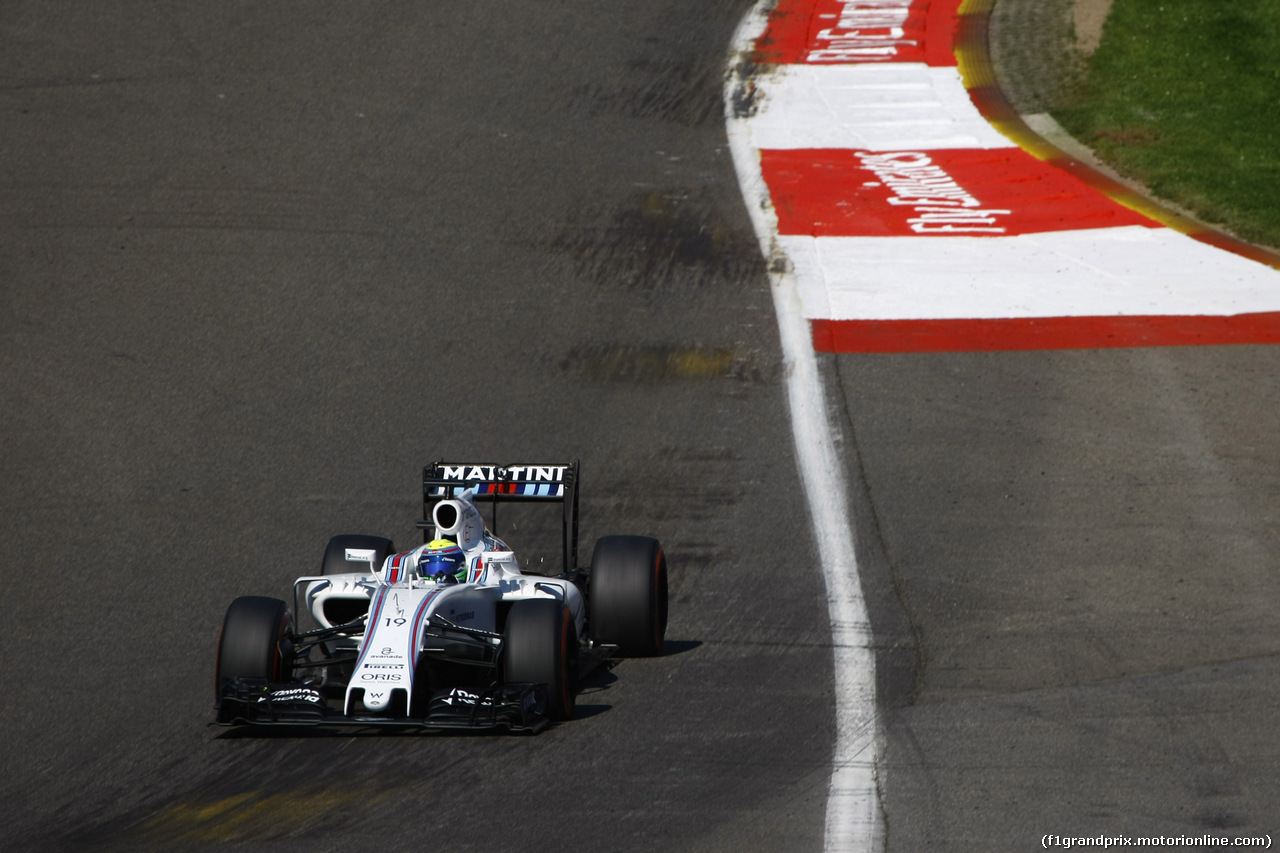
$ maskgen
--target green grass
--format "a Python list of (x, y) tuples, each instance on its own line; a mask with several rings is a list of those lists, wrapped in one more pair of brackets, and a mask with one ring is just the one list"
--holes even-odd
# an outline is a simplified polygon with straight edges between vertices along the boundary
[(1086, 72), (1069, 103), (1051, 112), (1061, 125), (1119, 171), (1143, 183), (1157, 196), (1173, 201), (1208, 223), (1219, 225), (1247, 240), (1280, 248), (1280, 0), (1115, 0), (1099, 48), (1087, 62)]

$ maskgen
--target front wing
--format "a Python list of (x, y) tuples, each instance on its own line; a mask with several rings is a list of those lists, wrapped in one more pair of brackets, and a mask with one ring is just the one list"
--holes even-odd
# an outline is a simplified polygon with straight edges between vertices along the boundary
[(446, 688), (432, 693), (425, 716), (416, 717), (366, 714), (345, 715), (332, 707), (319, 690), (306, 685), (273, 683), (260, 679), (233, 679), (224, 684), (217, 710), (216, 724), (226, 726), (333, 726), (412, 727), (428, 729), (502, 730), (516, 732), (538, 732), (546, 726), (546, 686), (542, 684), (512, 683), (486, 688)]

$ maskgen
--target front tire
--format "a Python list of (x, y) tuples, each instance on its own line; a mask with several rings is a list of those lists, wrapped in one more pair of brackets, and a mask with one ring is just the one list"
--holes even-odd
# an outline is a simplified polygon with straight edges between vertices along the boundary
[(514, 602), (508, 615), (504, 637), (504, 681), (510, 683), (546, 683), (548, 691), (547, 715), (552, 721), (572, 719), (575, 709), (574, 675), (572, 665), (577, 646), (577, 640), (573, 617), (568, 607), (558, 600), (537, 599)]
[(598, 540), (593, 554), (590, 581), (590, 615), (593, 638), (599, 643), (617, 646), (621, 655), (642, 657), (660, 655), (663, 649), (668, 612), (667, 566), (663, 550), (656, 539), (639, 536), (607, 536)]
[(291, 680), (293, 668), (292, 617), (284, 602), (273, 598), (258, 596), (244, 596), (234, 600), (226, 612), (219, 641), (216, 669), (216, 697), (220, 698), (223, 685), (231, 679), (240, 678), (266, 679), (271, 682), (286, 682)]

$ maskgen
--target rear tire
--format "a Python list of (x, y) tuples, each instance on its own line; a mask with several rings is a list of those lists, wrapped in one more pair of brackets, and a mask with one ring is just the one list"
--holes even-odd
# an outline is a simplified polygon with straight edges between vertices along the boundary
[[(327, 575), (354, 573), (371, 574), (380, 568), (388, 555), (395, 553), (393, 542), (386, 538), (368, 535), (346, 534), (332, 537), (329, 542), (324, 553), (320, 574)], [(361, 560), (346, 560), (346, 549), (372, 550), (376, 552), (375, 563), (372, 568), (368, 562)]]
[(289, 682), (292, 677), (293, 645), (290, 638), (292, 631), (292, 617), (284, 602), (273, 598), (257, 596), (244, 596), (234, 600), (226, 612), (219, 641), (215, 686), (219, 698), (225, 681), (235, 678), (265, 679), (271, 682)]
[(662, 653), (668, 616), (667, 567), (664, 553), (657, 539), (639, 536), (606, 536), (597, 541), (593, 555), (589, 586), (591, 630), (596, 642), (617, 646), (623, 656), (654, 656)]
[(568, 607), (558, 600), (539, 599), (514, 602), (508, 615), (504, 637), (504, 681), (510, 683), (532, 682), (547, 684), (547, 717), (557, 721), (573, 718), (575, 707), (575, 689), (572, 663), (577, 650), (577, 640), (573, 617)]

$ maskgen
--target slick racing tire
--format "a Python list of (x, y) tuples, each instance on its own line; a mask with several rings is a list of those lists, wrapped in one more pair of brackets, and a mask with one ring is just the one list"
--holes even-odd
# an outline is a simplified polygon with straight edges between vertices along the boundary
[(660, 655), (663, 650), (668, 610), (667, 567), (664, 553), (657, 539), (638, 536), (607, 536), (598, 540), (593, 554), (589, 584), (591, 630), (595, 642), (617, 646), (621, 655), (639, 657)]
[[(324, 553), (320, 574), (329, 575), (355, 573), (368, 574), (380, 569), (387, 556), (396, 552), (392, 540), (381, 537), (366, 535), (346, 534), (332, 537), (329, 542)], [(375, 562), (372, 568), (366, 560), (346, 560), (347, 549), (371, 550), (375, 552)]]
[(293, 644), (290, 638), (292, 631), (292, 618), (284, 602), (273, 598), (257, 596), (244, 596), (234, 600), (227, 611), (220, 635), (216, 668), (216, 691), (219, 698), (224, 684), (228, 679), (239, 678), (265, 679), (271, 682), (289, 682), (292, 677)]
[(508, 683), (543, 683), (547, 685), (547, 716), (553, 721), (572, 719), (575, 708), (575, 692), (573, 662), (577, 647), (576, 631), (572, 615), (568, 607), (558, 600), (538, 599), (514, 602), (508, 615), (504, 635), (504, 681)]

